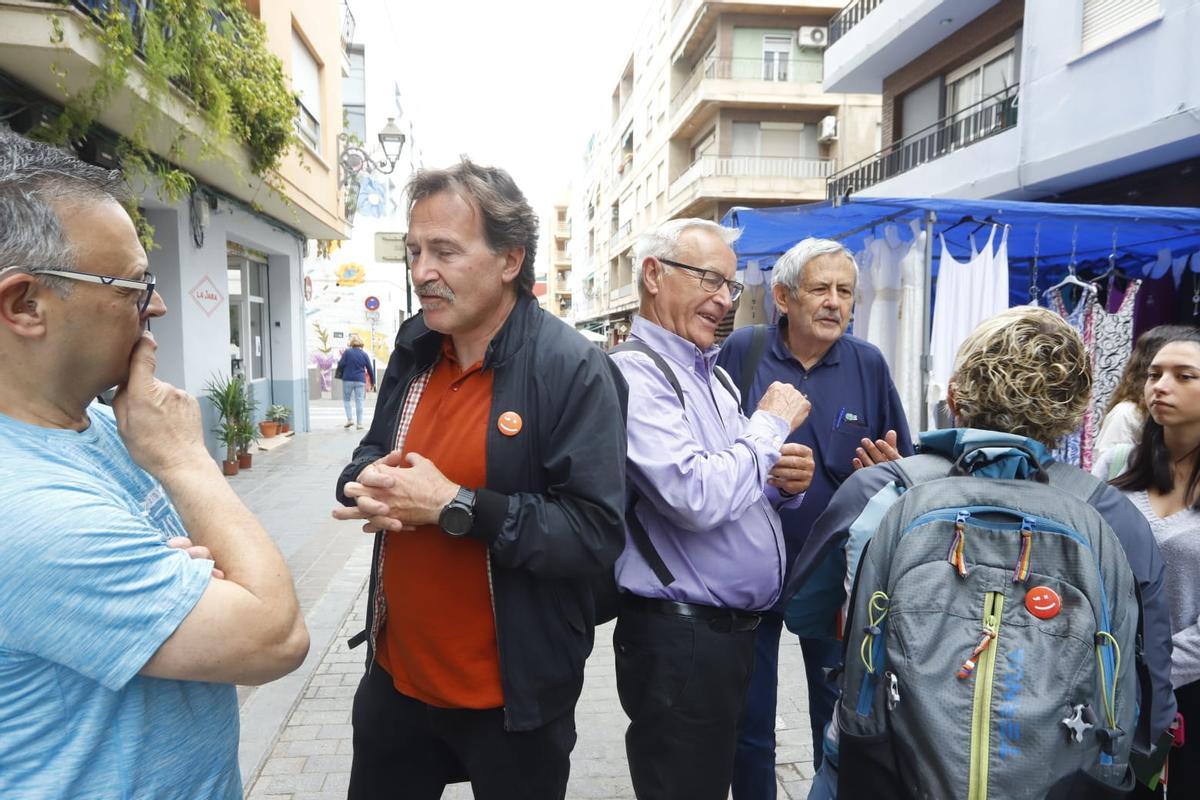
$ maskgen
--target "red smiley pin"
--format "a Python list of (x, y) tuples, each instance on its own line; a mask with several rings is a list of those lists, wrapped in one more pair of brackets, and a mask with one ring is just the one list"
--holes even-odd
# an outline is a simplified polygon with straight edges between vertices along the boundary
[(1028, 612), (1035, 617), (1043, 620), (1047, 620), (1057, 616), (1061, 609), (1061, 599), (1057, 592), (1046, 586), (1038, 586), (1030, 589), (1027, 593), (1025, 599), (1025, 606)]
[(507, 436), (515, 436), (519, 433), (523, 426), (523, 421), (521, 417), (518, 413), (512, 411), (508, 411), (501, 414), (497, 421), (498, 430), (503, 434)]

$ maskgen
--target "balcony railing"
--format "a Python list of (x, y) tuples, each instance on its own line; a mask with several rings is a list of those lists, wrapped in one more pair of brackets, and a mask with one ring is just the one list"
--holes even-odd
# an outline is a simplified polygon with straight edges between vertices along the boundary
[(849, 30), (856, 25), (873, 10), (886, 0), (858, 0), (849, 5), (831, 19), (829, 26), (829, 45), (833, 44)]
[(833, 172), (833, 159), (744, 156), (722, 156), (706, 155), (698, 159), (678, 178), (671, 185), (670, 195), (674, 197), (697, 180), (709, 177), (817, 179), (826, 180)]
[(796, 60), (781, 54), (784, 58), (707, 58), (698, 63), (688, 79), (672, 98), (671, 107), (672, 114), (682, 106), (702, 80), (744, 80), (799, 83), (820, 83), (823, 79), (823, 62), (815, 60)]
[(616, 249), (620, 242), (630, 235), (632, 231), (632, 219), (619, 226), (610, 239), (610, 249)]
[(348, 45), (353, 42), (356, 29), (356, 21), (351, 9), (349, 2), (342, 2), (342, 15), (341, 38), (343, 43)]
[(842, 170), (830, 177), (827, 186), (827, 195), (831, 199), (857, 192), (1016, 126), (1018, 119), (1019, 85), (1014, 85), (890, 145), (879, 152)]

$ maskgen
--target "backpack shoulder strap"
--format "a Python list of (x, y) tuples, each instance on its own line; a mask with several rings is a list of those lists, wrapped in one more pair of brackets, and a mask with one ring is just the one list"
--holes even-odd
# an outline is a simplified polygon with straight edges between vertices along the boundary
[(950, 460), (942, 456), (930, 453), (911, 456), (891, 463), (901, 479), (903, 486), (907, 489), (919, 484), (949, 476), (953, 465)]
[(750, 392), (755, 374), (765, 352), (767, 342), (768, 326), (763, 323), (753, 326), (750, 344), (744, 358), (738, 384), (744, 414), (749, 417), (753, 410), (750, 404)]
[(732, 380), (726, 371), (720, 366), (714, 365), (714, 373), (719, 381), (729, 393), (736, 403), (739, 399), (739, 395), (733, 384)]
[[(631, 484), (627, 483), (628, 500), (625, 513), (625, 520), (635, 545), (639, 553), (663, 585), (668, 587), (676, 578), (666, 565), (636, 513), (636, 506), (639, 499)], [(671, 385), (682, 407), (686, 407), (682, 389), (675, 374), (663, 357), (643, 342), (631, 339), (609, 350), (609, 354), (624, 351), (633, 351), (645, 354), (649, 357)]]
[(1045, 467), (1050, 486), (1065, 492), (1086, 503), (1090, 503), (1092, 499), (1106, 488), (1107, 484), (1084, 470), (1056, 461)]
[(630, 339), (625, 342), (611, 349), (609, 354), (625, 351), (633, 351), (647, 355), (664, 376), (673, 389), (682, 407), (686, 407), (681, 386), (675, 374), (663, 357), (642, 341), (634, 339)]

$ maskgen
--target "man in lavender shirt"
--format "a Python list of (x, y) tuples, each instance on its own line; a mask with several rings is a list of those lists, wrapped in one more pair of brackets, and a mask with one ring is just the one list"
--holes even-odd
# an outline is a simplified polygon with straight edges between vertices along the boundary
[(749, 420), (741, 413), (733, 382), (716, 367), (715, 329), (743, 288), (733, 280), (737, 261), (730, 246), (739, 233), (703, 219), (673, 220), (641, 238), (635, 251), (641, 307), (633, 322), (631, 340), (657, 353), (678, 384), (678, 394), (668, 374), (648, 353), (626, 348), (612, 356), (629, 385), (627, 476), (631, 502), (625, 551), (615, 566), (620, 599), (614, 642), (619, 697), (630, 720), (625, 745), (638, 800), (727, 798), (731, 780), (737, 727), (753, 662), (755, 633), (762, 611), (776, 605), (782, 588), (785, 552), (777, 507), (799, 505), (814, 469), (810, 448), (783, 440), (806, 419), (811, 405), (795, 387), (780, 381), (769, 386)]

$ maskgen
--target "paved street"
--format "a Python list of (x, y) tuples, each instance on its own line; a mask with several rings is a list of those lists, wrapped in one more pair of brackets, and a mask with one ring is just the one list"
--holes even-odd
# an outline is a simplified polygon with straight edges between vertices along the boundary
[[(362, 669), (362, 650), (348, 651), (345, 639), (362, 629), (371, 541), (354, 524), (334, 522), (329, 516), (334, 480), (360, 436), (344, 429), (341, 404), (321, 400), (313, 404), (313, 432), (295, 435), (287, 443), (256, 455), (253, 469), (231, 479), (233, 485), (276, 538), (295, 576), (312, 639), (309, 657), (299, 671), (266, 687), (240, 690), (242, 731), (240, 761), (249, 800), (331, 800), (345, 798), (351, 758), (350, 706)], [(597, 630), (596, 648), (588, 663), (584, 691), (577, 708), (578, 743), (574, 752), (568, 798), (632, 799), (622, 740), (626, 721), (616, 696), (610, 625)], [(781, 656), (778, 774), (781, 800), (806, 797), (813, 771), (800, 650), (793, 637), (786, 634)], [(449, 787), (443, 796), (447, 800), (468, 800), (474, 796), (467, 784)]]

